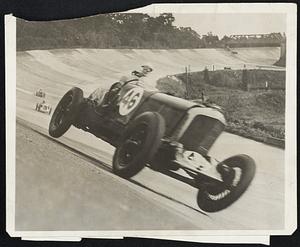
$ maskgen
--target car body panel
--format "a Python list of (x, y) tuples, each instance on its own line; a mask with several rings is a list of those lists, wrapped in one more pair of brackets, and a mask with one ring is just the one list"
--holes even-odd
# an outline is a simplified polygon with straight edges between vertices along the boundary
[(109, 142), (113, 145), (116, 145), (118, 139), (122, 134), (129, 123), (139, 115), (145, 112), (157, 112), (163, 117), (166, 127), (165, 138), (174, 141), (182, 143), (188, 150), (196, 151), (205, 155), (216, 139), (224, 129), (226, 122), (223, 114), (218, 109), (162, 93), (156, 90), (146, 90), (141, 86), (133, 84), (128, 84), (122, 88), (116, 101), (113, 106), (105, 110), (101, 104), (101, 100), (103, 100), (103, 93), (98, 94), (100, 99), (95, 98), (97, 105), (93, 107), (89, 107), (83, 110), (81, 125), (88, 126), (88, 131)]

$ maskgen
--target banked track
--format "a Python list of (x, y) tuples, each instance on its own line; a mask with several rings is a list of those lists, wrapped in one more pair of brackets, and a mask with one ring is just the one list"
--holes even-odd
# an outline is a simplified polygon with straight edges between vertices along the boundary
[[(280, 51), (276, 48), (251, 48), (247, 49), (237, 49), (238, 55), (233, 55), (227, 51), (214, 49), (192, 50), (93, 50), (86, 49), (37, 51), (18, 52), (17, 57), (17, 116), (38, 126), (46, 132), (48, 127), (50, 116), (33, 111), (37, 99), (32, 93), (41, 87), (47, 94), (46, 100), (55, 106), (62, 95), (73, 86), (79, 86), (84, 90), (85, 96), (99, 86), (104, 85), (108, 86), (123, 75), (127, 75), (133, 70), (138, 69), (141, 64), (149, 64), (154, 68), (154, 72), (145, 82), (154, 86), (156, 79), (165, 75), (183, 72), (185, 66), (190, 65), (193, 71), (201, 70), (206, 66), (213, 66), (217, 67), (230, 66), (234, 68), (242, 68), (245, 63), (247, 67), (266, 66), (273, 68), (272, 64), (278, 59)], [(229, 156), (239, 153), (246, 153), (253, 157), (257, 164), (257, 174), (251, 186), (241, 199), (227, 209), (217, 213), (208, 215), (199, 213), (196, 203), (196, 190), (176, 180), (146, 169), (136, 176), (133, 180), (139, 185), (173, 200), (169, 210), (176, 208), (189, 218), (194, 219), (197, 224), (196, 229), (281, 229), (284, 225), (284, 150), (272, 147), (230, 134), (223, 133), (211, 150), (211, 155), (221, 160)], [(110, 166), (113, 152), (113, 147), (89, 134), (76, 129), (72, 127), (65, 135), (68, 140), (66, 144), (71, 146), (76, 144), (79, 150), (78, 142), (84, 144), (86, 152)], [(269, 192), (271, 187), (276, 193)], [(52, 164), (50, 158), (48, 165)], [(100, 214), (96, 211), (91, 213)]]
[[(260, 66), (271, 69), (283, 69), (272, 65), (279, 59), (280, 53), (280, 48), (274, 47), (266, 47), (261, 48), (245, 48), (235, 49), (239, 54), (233, 54), (229, 51), (222, 49), (156, 50), (145, 50), (141, 49), (123, 50), (88, 49), (52, 50), (40, 50), (21, 52), (18, 53), (17, 65), (18, 70), (27, 72), (22, 78), (18, 78), (17, 85), (25, 89), (36, 89), (36, 84), (31, 80), (27, 81), (27, 76), (34, 76), (43, 86), (47, 91), (60, 94), (60, 88), (68, 88), (74, 85), (79, 85), (89, 92), (95, 88), (95, 84), (111, 84), (114, 80), (118, 80), (122, 76), (129, 75), (131, 71), (139, 69), (142, 64), (149, 64), (154, 68), (154, 72), (150, 74), (146, 81), (151, 84), (155, 83), (156, 79), (168, 75), (184, 72), (185, 66), (190, 66), (191, 71), (196, 71), (203, 70), (206, 66), (211, 70), (213, 65), (215, 69), (222, 69), (226, 66), (235, 69), (241, 69), (245, 65), (249, 68), (256, 68)], [(35, 68), (33, 72), (31, 68)]]

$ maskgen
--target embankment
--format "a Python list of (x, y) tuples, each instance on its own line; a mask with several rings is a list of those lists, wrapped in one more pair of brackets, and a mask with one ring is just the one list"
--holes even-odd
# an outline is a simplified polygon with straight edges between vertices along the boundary
[[(221, 106), (228, 122), (227, 131), (236, 134), (262, 142), (281, 147), (284, 147), (285, 129), (285, 71), (257, 70), (249, 71), (254, 74), (254, 79), (251, 84), (248, 91), (242, 90), (242, 70), (233, 71), (219, 70), (219, 71), (209, 71), (208, 79), (204, 71), (200, 72), (191, 73), (188, 77), (184, 74), (162, 78), (159, 80), (157, 85), (158, 89), (164, 92), (170, 93), (176, 96), (186, 98), (192, 100), (200, 101), (203, 99)], [(268, 82), (268, 89), (264, 88), (266, 79)]]

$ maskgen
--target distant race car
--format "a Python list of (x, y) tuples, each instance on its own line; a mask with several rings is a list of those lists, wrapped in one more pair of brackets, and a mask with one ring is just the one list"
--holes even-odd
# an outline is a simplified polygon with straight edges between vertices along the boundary
[[(83, 98), (83, 91), (79, 88), (75, 87), (71, 89), (62, 97), (53, 114), (49, 126), (49, 135), (59, 139), (72, 125), (78, 128), (91, 133), (116, 147), (113, 159), (112, 169), (114, 173), (124, 178), (129, 178), (137, 174), (147, 165), (154, 170), (176, 178), (198, 189), (197, 202), (201, 209), (210, 212), (219, 211), (229, 206), (240, 197), (250, 184), (255, 174), (255, 163), (253, 159), (245, 154), (236, 155), (219, 162), (208, 155), (208, 151), (224, 129), (226, 122), (223, 114), (217, 106), (193, 102), (156, 91), (147, 90), (137, 83), (138, 79), (133, 79), (122, 83), (115, 83), (104, 96), (98, 94), (98, 89), (87, 98)], [(180, 169), (184, 170), (187, 176), (180, 175), (174, 171)]]
[(46, 94), (45, 93), (42, 89), (39, 89), (39, 90), (35, 92), (35, 96), (43, 98), (45, 98)]
[(44, 102), (38, 103), (36, 103), (36, 105), (35, 110), (43, 113), (47, 113), (49, 115), (51, 114), (52, 108), (51, 106), (43, 101)]

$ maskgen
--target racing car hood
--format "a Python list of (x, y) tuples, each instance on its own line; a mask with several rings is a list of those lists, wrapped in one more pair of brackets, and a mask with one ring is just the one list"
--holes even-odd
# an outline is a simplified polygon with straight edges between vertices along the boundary
[(193, 113), (193, 115), (204, 115), (208, 117), (213, 118), (219, 121), (223, 124), (226, 125), (226, 121), (224, 115), (217, 109), (212, 107), (208, 107), (204, 105), (196, 103), (197, 102), (190, 101), (180, 98), (165, 94), (166, 93), (158, 93), (160, 92), (152, 94), (151, 98), (155, 99), (159, 101), (163, 104), (171, 106), (173, 108), (177, 109), (181, 111), (185, 111), (189, 110), (190, 113)]
[(168, 105), (173, 108), (184, 111), (193, 107), (199, 106), (198, 105), (198, 104), (194, 102), (189, 101), (181, 98), (165, 94), (166, 93), (155, 92), (157, 93), (152, 94), (151, 98), (152, 98), (155, 100), (159, 101), (163, 104)]

